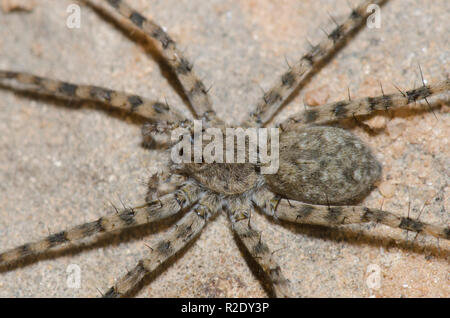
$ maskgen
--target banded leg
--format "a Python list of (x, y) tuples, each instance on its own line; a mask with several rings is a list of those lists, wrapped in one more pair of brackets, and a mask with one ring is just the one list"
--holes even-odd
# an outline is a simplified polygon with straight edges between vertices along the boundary
[(232, 228), (233, 230), (244, 245), (250, 254), (262, 269), (269, 279), (272, 285), (275, 296), (284, 298), (288, 297), (292, 297), (289, 281), (284, 276), (280, 267), (274, 259), (273, 254), (265, 243), (261, 240), (261, 233), (250, 222), (250, 207), (245, 208), (239, 207), (230, 207), (228, 214), (232, 223)]
[(402, 217), (387, 211), (359, 206), (334, 206), (312, 205), (296, 201), (287, 201), (273, 196), (271, 201), (266, 203), (265, 207), (261, 205), (260, 206), (265, 213), (279, 219), (295, 223), (323, 225), (326, 226), (352, 224), (373, 222), (383, 224), (393, 228), (397, 228), (415, 232), (421, 233), (448, 240), (450, 239), (450, 227), (446, 227), (438, 225), (429, 224), (407, 217)]
[(206, 195), (195, 207), (182, 218), (177, 223), (170, 232), (165, 235), (158, 243), (150, 247), (151, 252), (150, 257), (140, 260), (136, 266), (124, 276), (119, 279), (117, 283), (106, 292), (103, 296), (109, 298), (115, 298), (127, 296), (144, 277), (154, 271), (161, 265), (180, 250), (201, 233), (209, 217), (216, 213), (218, 205), (214, 196), (210, 196)]
[(171, 216), (192, 205), (198, 198), (198, 188), (192, 185), (188, 184), (176, 191), (166, 195), (157, 200), (150, 202), (138, 207), (125, 209), (116, 214), (104, 216), (94, 221), (79, 225), (67, 230), (62, 231), (51, 235), (37, 242), (28, 243), (0, 254), (0, 266), (16, 262), (25, 257), (42, 253), (55, 247), (66, 243), (73, 242), (101, 233), (106, 233), (116, 231), (130, 227), (146, 224)]
[(62, 98), (88, 100), (99, 102), (137, 114), (147, 118), (160, 121), (165, 120), (172, 123), (176, 123), (184, 121), (184, 117), (164, 103), (149, 100), (137, 95), (112, 90), (96, 86), (86, 85), (80, 85), (42, 77), (31, 74), (11, 71), (0, 70), (0, 84), (6, 84), (14, 89), (25, 90), (47, 95), (57, 96)]
[[(223, 123), (216, 115), (212, 108), (212, 104), (207, 93), (207, 90), (202, 81), (197, 77), (193, 71), (193, 66), (177, 47), (175, 42), (159, 25), (152, 20), (148, 19), (132, 8), (123, 0), (106, 0), (121, 15), (128, 19), (131, 24), (147, 36), (157, 41), (161, 44), (163, 55), (177, 76), (195, 112), (196, 118), (203, 118), (207, 122), (211, 121), (218, 124)], [(90, 1), (89, 2), (94, 6), (98, 7)]]
[(289, 118), (280, 125), (280, 128), (284, 130), (292, 125), (307, 124), (320, 124), (350, 117), (370, 114), (374, 111), (395, 109), (421, 100), (425, 100), (429, 97), (450, 91), (450, 79), (448, 79), (433, 85), (425, 85), (421, 87), (404, 92), (393, 94), (383, 95), (375, 97), (369, 97), (348, 101), (341, 101), (324, 105), (296, 114)]
[(297, 89), (301, 83), (306, 77), (310, 76), (316, 67), (328, 59), (336, 50), (344, 44), (346, 40), (362, 26), (371, 12), (367, 12), (368, 6), (372, 4), (382, 5), (386, 0), (366, 0), (353, 10), (345, 22), (339, 25), (322, 41), (317, 45), (312, 47), (296, 64), (290, 67), (288, 71), (284, 73), (278, 81), (261, 99), (257, 104), (255, 109), (244, 123), (245, 126), (262, 126), (266, 124), (280, 108), (293, 91)]

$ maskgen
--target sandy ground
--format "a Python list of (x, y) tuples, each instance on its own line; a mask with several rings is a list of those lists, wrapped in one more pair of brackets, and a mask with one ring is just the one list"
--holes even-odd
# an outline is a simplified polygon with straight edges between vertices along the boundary
[[(147, 191), (143, 181), (166, 159), (159, 151), (142, 149), (139, 122), (119, 113), (106, 111), (89, 105), (26, 97), (7, 90), (0, 90), (0, 250), (4, 250), (111, 212), (110, 202), (131, 204), (141, 201)], [(329, 30), (333, 27), (328, 12), (341, 21), (349, 12), (347, 1), (249, 0), (222, 1), (184, 0), (129, 0), (134, 6), (163, 25), (195, 63), (195, 70), (208, 86), (212, 84), (211, 96), (218, 114), (230, 122), (242, 121), (261, 94), (261, 88), (268, 89), (286, 67), (285, 58), (292, 63), (308, 49), (307, 38), (315, 44), (324, 36), (319, 27)], [(366, 225), (332, 229), (276, 223), (256, 215), (255, 220), (269, 246), (277, 252), (276, 257), (297, 296), (320, 297), (450, 297), (449, 243), (420, 235), (411, 246), (414, 235), (382, 226)], [(185, 105), (149, 51), (88, 8), (82, 7), (81, 29), (66, 28), (66, 8), (72, 1), (40, 0), (31, 12), (0, 12), (0, 68), (26, 71), (79, 83), (89, 83), (132, 92), (168, 101), (182, 112)], [(418, 66), (419, 61), (428, 82), (442, 80), (449, 72), (450, 1), (431, 1), (390, 1), (382, 10), (381, 29), (364, 29), (291, 101), (276, 121), (303, 109), (303, 98), (333, 101), (347, 98), (348, 86), (353, 97), (381, 94), (377, 81), (382, 81), (385, 92), (394, 92), (393, 83), (404, 89), (419, 85)], [(450, 132), (448, 103), (438, 102), (434, 112), (401, 111), (390, 116), (376, 116), (365, 122), (381, 129), (373, 136), (351, 123), (352, 130), (371, 146), (384, 167), (383, 184), (364, 200), (363, 204), (407, 215), (409, 202), (411, 216), (417, 216), (426, 200), (430, 200), (419, 219), (432, 223), (449, 224), (450, 190)], [(148, 252), (144, 244), (154, 242), (167, 225), (158, 225), (108, 238), (88, 247), (48, 255), (38, 262), (0, 273), (0, 297), (96, 297)], [(178, 257), (138, 293), (138, 297), (267, 297), (258, 277), (249, 268), (234, 240), (226, 217), (220, 214), (206, 229), (192, 247)], [(81, 288), (68, 288), (67, 283), (69, 264), (76, 264), (81, 270)], [(372, 270), (379, 271), (380, 286), (369, 284), (376, 274)]]

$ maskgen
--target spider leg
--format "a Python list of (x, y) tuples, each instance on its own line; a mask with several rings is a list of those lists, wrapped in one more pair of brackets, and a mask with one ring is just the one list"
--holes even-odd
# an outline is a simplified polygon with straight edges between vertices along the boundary
[(166, 165), (159, 171), (150, 176), (149, 181), (145, 182), (148, 188), (147, 194), (145, 198), (145, 202), (151, 202), (158, 199), (160, 197), (173, 192), (180, 188), (180, 187), (186, 183), (188, 177), (174, 173), (170, 170), (170, 166)]
[[(211, 121), (218, 124), (223, 123), (216, 115), (212, 108), (212, 104), (207, 93), (208, 91), (204, 84), (194, 73), (192, 64), (177, 47), (174, 41), (158, 24), (142, 15), (131, 7), (123, 0), (107, 0), (108, 4), (112, 6), (118, 13), (128, 19), (128, 20), (133, 27), (142, 32), (147, 36), (155, 40), (161, 44), (163, 55), (177, 76), (195, 112), (195, 117), (205, 119), (206, 122)], [(91, 0), (87, 1), (93, 6), (98, 8), (98, 5), (93, 4)]]
[(139, 207), (129, 208), (117, 212), (116, 214), (103, 216), (95, 221), (82, 224), (69, 229), (51, 235), (39, 241), (25, 244), (0, 254), (0, 266), (16, 262), (21, 259), (28, 256), (37, 255), (55, 247), (66, 243), (78, 241), (85, 238), (96, 234), (117, 231), (126, 228), (149, 223), (169, 217), (177, 213), (193, 204), (197, 200), (199, 195), (197, 187), (191, 184), (187, 184), (174, 192), (161, 197), (157, 200), (146, 203)]
[(68, 99), (74, 99), (89, 100), (106, 104), (118, 108), (123, 109), (147, 118), (160, 121), (165, 120), (174, 123), (178, 123), (185, 120), (183, 116), (172, 109), (165, 103), (149, 100), (137, 95), (112, 90), (96, 86), (86, 85), (80, 85), (42, 77), (27, 73), (0, 70), (0, 84), (6, 84), (14, 89), (36, 92), (36, 93), (55, 96)]
[[(313, 205), (291, 200), (277, 199), (272, 194), (272, 199), (266, 199), (264, 203), (260, 201), (258, 205), (267, 214), (279, 219), (295, 223), (320, 225), (329, 226), (351, 224), (374, 222), (383, 224), (393, 228), (398, 228), (419, 233), (421, 233), (448, 240), (450, 239), (450, 227), (430, 224), (408, 217), (402, 217), (390, 212), (379, 209), (374, 209), (361, 206), (335, 206)], [(266, 204), (271, 201), (277, 202), (276, 207), (272, 203)]]
[(234, 232), (244, 245), (252, 257), (262, 269), (269, 279), (276, 297), (292, 297), (289, 281), (284, 276), (280, 267), (274, 259), (273, 254), (267, 245), (262, 241), (261, 234), (250, 221), (250, 207), (243, 207), (238, 205), (234, 207), (228, 207), (228, 213), (232, 226)]
[(450, 91), (450, 79), (448, 79), (433, 85), (425, 85), (421, 87), (404, 92), (393, 94), (383, 95), (375, 97), (369, 97), (348, 101), (341, 101), (324, 105), (314, 109), (304, 111), (294, 115), (283, 122), (280, 126), (283, 130), (292, 125), (307, 124), (320, 124), (354, 116), (368, 115), (376, 111), (393, 109), (401, 107), (417, 101), (423, 100), (436, 95)]
[(127, 296), (145, 276), (155, 271), (160, 266), (184, 247), (191, 241), (199, 235), (210, 217), (217, 212), (218, 204), (214, 196), (205, 195), (189, 212), (178, 221), (176, 225), (155, 244), (148, 247), (151, 250), (150, 257), (140, 260), (134, 268), (116, 282), (114, 286), (109, 289), (103, 296), (109, 298), (115, 298)]
[(297, 89), (302, 86), (302, 81), (311, 75), (316, 68), (321, 65), (347, 41), (349, 37), (359, 30), (371, 13), (366, 11), (370, 4), (382, 4), (387, 0), (366, 0), (353, 10), (345, 22), (339, 25), (322, 41), (318, 44), (314, 46), (294, 65), (289, 67), (288, 71), (284, 73), (274, 86), (268, 91), (264, 95), (257, 104), (255, 109), (244, 123), (245, 126), (263, 126), (268, 122), (281, 107), (288, 97)]

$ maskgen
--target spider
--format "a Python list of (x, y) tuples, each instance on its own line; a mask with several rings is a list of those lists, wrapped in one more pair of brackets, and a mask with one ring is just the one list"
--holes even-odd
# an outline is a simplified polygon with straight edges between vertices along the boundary
[[(259, 197), (255, 193), (247, 192), (250, 190), (243, 191), (247, 195), (255, 195), (250, 202), (240, 202), (241, 195), (238, 196), (239, 200), (237, 199), (227, 203), (223, 207), (227, 210), (232, 210), (234, 209), (229, 209), (234, 207), (238, 210), (245, 206), (248, 210), (254, 209), (260, 209), (263, 211), (268, 212), (269, 216), (275, 216), (279, 219), (283, 219), (283, 217), (289, 217), (289, 215), (295, 215), (295, 222), (301, 221), (301, 218), (298, 218), (297, 212), (302, 210), (301, 207), (295, 207), (296, 203), (291, 200), (290, 199), (288, 203), (285, 199), (281, 200), (280, 196), (286, 195), (285, 191), (289, 191), (293, 187), (289, 187), (278, 192), (278, 194), (268, 200), (259, 201)], [(265, 264), (274, 264), (274, 254), (267, 252), (264, 243), (264, 235), (261, 235), (261, 232), (256, 230), (256, 226), (252, 226), (251, 219), (248, 223), (243, 219), (248, 219), (250, 215), (247, 210), (241, 212), (241, 214), (237, 214), (232, 211), (227, 213), (231, 215), (231, 218), (234, 222), (234, 228), (239, 238), (239, 233), (243, 234), (252, 232), (253, 233), (258, 233), (246, 238), (241, 238), (244, 244), (249, 246), (251, 251), (259, 251), (263, 252), (262, 255), (254, 255), (257, 262), (263, 262), (269, 262)], [(138, 214), (143, 211), (147, 208), (155, 209), (161, 213), (160, 209), (167, 205), (160, 206), (162, 202), (161, 203), (161, 199), (156, 201), (146, 202), (146, 208), (142, 208), (126, 209), (117, 215), (109, 215), (109, 217), (113, 219), (116, 218), (121, 226), (125, 225), (121, 223), (124, 219), (130, 219), (132, 215)], [(325, 213), (332, 213), (329, 215), (336, 215), (336, 209), (343, 209), (341, 208), (334, 208), (333, 203), (339, 204), (343, 203), (338, 201), (334, 202), (335, 198), (329, 196), (321, 197), (314, 197), (311, 201), (315, 202), (309, 202), (307, 209), (310, 209), (309, 205), (315, 203), (321, 203), (320, 209)], [(279, 275), (276, 273), (280, 273), (277, 266), (274, 265), (268, 266), (273, 269), (273, 266), (278, 270), (273, 271), (269, 271), (269, 278), (275, 281), (274, 288), (275, 295), (284, 295), (289, 294), (286, 286), (288, 285), (287, 281), (280, 277), (275, 277), (272, 275)], [(204, 109), (201, 107), (209, 109), (205, 116), (199, 116), (200, 118), (204, 118), (205, 122), (212, 121), (217, 125), (220, 123), (220, 119), (215, 119), (215, 115), (209, 108), (204, 101), (198, 100), (191, 101), (192, 105), (197, 113), (202, 113)], [(201, 198), (205, 200), (205, 201), (189, 199), (191, 201), (196, 201), (194, 206), (196, 213), (189, 213), (189, 211), (182, 211), (187, 213), (184, 217), (193, 217), (200, 214), (208, 213), (213, 214), (212, 211), (208, 212), (208, 210), (212, 210), (208, 206), (206, 212), (201, 212), (197, 211), (198, 210), (204, 210), (205, 206), (209, 205), (208, 201), (211, 196), (205, 196), (203, 192), (202, 193)], [(66, 234), (60, 234), (65, 232), (61, 232), (57, 236), (53, 235), (49, 241), (47, 238), (46, 242), (53, 242), (52, 244), (56, 245), (59, 243), (65, 243), (65, 238)], [(150, 248), (147, 252), (151, 255), (158, 251), (158, 246), (166, 248), (164, 247), (170, 245), (177, 243), (173, 241), (170, 241), (172, 243), (167, 244), (169, 241), (161, 241), (165, 244), (158, 245), (158, 243)], [(16, 80), (19, 82), (24, 79), (24, 76), (20, 77), (15, 73), (9, 72), (5, 72), (3, 77), (8, 77), (9, 80)], [(272, 97), (269, 90), (267, 94), (261, 101), (260, 99), (260, 105), (264, 106), (270, 104)], [(203, 179), (202, 180), (202, 176), (197, 174), (194, 182), (197, 186), (199, 182), (204, 185), (208, 183), (209, 178)], [(69, 92), (73, 91), (73, 87), (69, 85), (57, 86), (59, 87), (64, 87), (64, 89), (58, 91), (61, 93), (65, 93), (73, 94)], [(191, 194), (191, 193), (192, 183), (189, 186), (189, 191), (181, 187), (176, 194), (184, 196), (183, 192)], [(261, 193), (264, 198), (265, 194), (272, 195), (269, 191), (268, 193), (263, 185), (262, 188), (258, 188), (257, 194)], [(312, 115), (313, 117), (314, 112), (320, 112), (320, 108), (315, 108), (306, 112), (310, 119)], [(418, 98), (424, 96), (420, 96), (419, 91), (410, 90), (408, 96), (412, 95)], [(220, 186), (216, 182), (206, 187), (216, 187), (215, 193), (219, 192), (219, 193), (224, 191), (216, 188)], [(273, 187), (278, 188), (276, 176), (272, 176), (276, 180), (272, 181), (272, 191), (277, 190)], [(140, 16), (135, 14), (133, 16), (133, 20), (135, 24), (139, 24)], [(179, 69), (188, 69), (189, 71), (188, 73), (192, 73), (192, 70), (190, 70), (190, 64), (186, 62), (183, 67)], [(107, 295), (115, 295), (121, 293), (113, 288)], [(127, 105), (129, 106), (134, 104), (130, 101), (137, 103), (138, 99), (133, 95), (134, 97), (128, 100), (131, 102)], [(336, 225), (336, 223), (340, 223), (339, 220), (335, 220), (335, 222), (330, 222), (333, 220), (327, 220), (327, 224)], [(417, 221), (410, 219), (405, 218), (405, 222), (409, 222), (412, 224), (416, 224)], [(289, 83), (288, 78), (289, 80), (290, 76), (285, 76), (281, 83)], [(408, 92), (396, 93), (396, 98), (402, 99), (402, 93), (405, 94)], [(182, 230), (183, 226), (175, 226), (175, 233)], [(164, 102), (156, 105), (163, 108), (168, 107)], [(281, 125), (285, 131), (289, 131), (289, 122), (286, 127)], [(445, 81), (440, 87), (445, 84), (444, 89), (448, 90), (448, 85)], [(346, 104), (339, 104), (340, 109), (342, 109), (343, 105), (347, 105), (349, 101), (345, 101)], [(183, 79), (180, 77), (181, 85), (187, 85), (190, 84), (183, 83)], [(195, 172), (191, 170), (189, 174), (191, 176), (195, 176)], [(141, 110), (137, 107), (136, 112), (139, 113), (143, 108), (145, 111), (145, 107), (142, 107)], [(376, 165), (369, 170), (377, 171)], [(139, 267), (137, 267), (137, 274), (141, 274)], [(162, 197), (164, 198), (170, 198), (171, 194)], [(333, 47), (339, 43), (334, 43), (335, 39), (333, 39)], [(287, 212), (293, 211), (295, 210), (294, 214), (290, 214)], [(308, 201), (308, 198), (303, 198), (302, 197), (303, 201)], [(239, 207), (237, 207), (234, 203), (239, 202)], [(290, 193), (289, 196), (291, 199), (294, 194)], [(254, 247), (258, 246), (258, 249), (252, 249), (252, 245)], [(301, 119), (296, 125), (301, 125)], [(177, 199), (182, 201), (184, 201), (183, 197)], [(223, 203), (220, 199), (220, 206), (222, 207)], [(117, 0), (112, 4), (118, 5)], [(186, 210), (190, 209), (189, 208), (186, 202)], [(25, 256), (26, 253), (22, 252), (21, 256)], [(287, 93), (284, 93), (282, 97), (286, 97)], [(233, 196), (226, 196), (229, 200)], [(99, 91), (97, 88), (97, 92), (104, 93), (104, 91)], [(21, 250), (24, 251), (27, 249), (22, 247)], [(383, 100), (383, 93), (380, 100)], [(194, 99), (199, 97), (191, 96)], [(158, 120), (163, 118), (156, 117)], [(124, 224), (127, 225), (136, 225), (134, 224)], [(281, 157), (282, 155), (287, 152), (282, 152)], [(184, 220), (183, 218), (179, 221), (181, 222)], [(413, 230), (412, 228), (407, 227), (408, 229)], [(172, 252), (175, 252), (175, 249), (172, 249)], [(149, 114), (143, 113), (144, 116)], [(342, 113), (342, 111), (334, 113)], [(323, 190), (319, 193), (323, 194)], [(168, 211), (172, 213), (176, 211)], [(116, 289), (120, 289), (120, 283), (118, 288)], [(336, 104), (332, 107), (337, 107)], [(312, 128), (311, 127), (312, 131), (316, 128)], [(367, 187), (362, 190), (367, 190)], [(373, 209), (374, 212), (378, 209)], [(330, 35), (334, 33), (331, 31)], [(373, 162), (372, 159), (368, 161)], [(375, 179), (376, 175), (372, 177)], [(247, 205), (251, 203), (250, 207)], [(320, 212), (319, 210), (315, 215)], [(327, 39), (329, 40), (333, 37), (332, 37)], [(325, 105), (323, 109), (326, 109)], [(166, 117), (170, 119), (172, 117)], [(367, 182), (370, 184), (373, 182)], [(287, 214), (283, 214), (285, 211)], [(306, 222), (308, 220), (302, 220)], [(191, 195), (196, 195), (194, 193)], [(164, 46), (164, 43), (161, 44)], [(402, 226), (405, 228), (405, 225)], [(107, 96), (107, 94), (103, 96)], [(349, 114), (352, 112), (348, 112)], [(362, 156), (358, 156), (359, 158)], [(270, 176), (266, 176), (269, 178)], [(165, 209), (162, 210), (166, 211)], [(135, 271), (136, 274), (136, 268)]]

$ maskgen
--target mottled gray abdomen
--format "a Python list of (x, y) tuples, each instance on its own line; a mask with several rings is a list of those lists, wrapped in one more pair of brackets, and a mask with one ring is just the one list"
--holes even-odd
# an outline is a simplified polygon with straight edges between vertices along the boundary
[(280, 136), (280, 165), (277, 174), (265, 175), (266, 182), (274, 192), (288, 198), (312, 204), (333, 205), (351, 204), (360, 200), (372, 189), (374, 182), (381, 176), (381, 166), (374, 157), (369, 149), (361, 140), (351, 133), (339, 128), (323, 126), (310, 126), (283, 132)]

